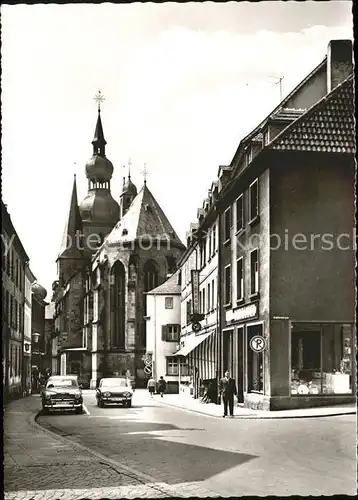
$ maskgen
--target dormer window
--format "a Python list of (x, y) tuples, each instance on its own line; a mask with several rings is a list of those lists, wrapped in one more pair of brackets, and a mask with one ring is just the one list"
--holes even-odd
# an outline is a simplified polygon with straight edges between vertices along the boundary
[(150, 210), (151, 212), (151, 206), (149, 204), (145, 204), (144, 207), (145, 211), (149, 212)]
[(122, 231), (122, 236), (124, 236), (128, 235), (128, 230), (124, 228)]

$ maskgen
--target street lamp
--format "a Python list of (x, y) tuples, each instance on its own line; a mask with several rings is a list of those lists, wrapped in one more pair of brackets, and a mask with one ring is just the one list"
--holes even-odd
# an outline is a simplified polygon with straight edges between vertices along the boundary
[(35, 331), (32, 335), (32, 336), (34, 343), (38, 343), (39, 341), (40, 334), (36, 332)]

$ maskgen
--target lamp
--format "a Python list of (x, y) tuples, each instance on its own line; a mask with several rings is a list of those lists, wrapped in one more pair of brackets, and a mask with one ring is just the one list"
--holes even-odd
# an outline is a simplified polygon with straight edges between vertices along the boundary
[(40, 335), (39, 333), (35, 332), (32, 335), (32, 336), (34, 343), (38, 343)]

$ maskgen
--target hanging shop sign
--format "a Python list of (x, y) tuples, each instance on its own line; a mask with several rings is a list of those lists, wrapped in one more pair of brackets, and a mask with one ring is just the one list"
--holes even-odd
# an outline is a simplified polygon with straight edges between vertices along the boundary
[(198, 333), (201, 329), (201, 324), (198, 322), (194, 322), (192, 325), (192, 330), (196, 333)]
[(258, 318), (259, 309), (258, 306), (258, 302), (243, 306), (234, 310), (228, 310), (226, 313), (226, 323), (232, 323), (241, 322)]
[(199, 314), (200, 312), (199, 288), (199, 275), (200, 271), (198, 270), (191, 270), (192, 293), (192, 314)]
[(249, 342), (249, 345), (252, 351), (259, 353), (265, 350), (267, 345), (266, 340), (265, 338), (260, 335), (256, 335), (252, 337)]

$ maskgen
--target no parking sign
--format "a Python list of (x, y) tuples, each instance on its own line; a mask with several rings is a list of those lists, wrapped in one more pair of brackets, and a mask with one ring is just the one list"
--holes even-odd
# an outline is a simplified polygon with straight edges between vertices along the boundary
[(250, 339), (249, 343), (251, 350), (257, 353), (259, 353), (265, 350), (267, 345), (266, 340), (265, 338), (259, 335), (255, 335)]

